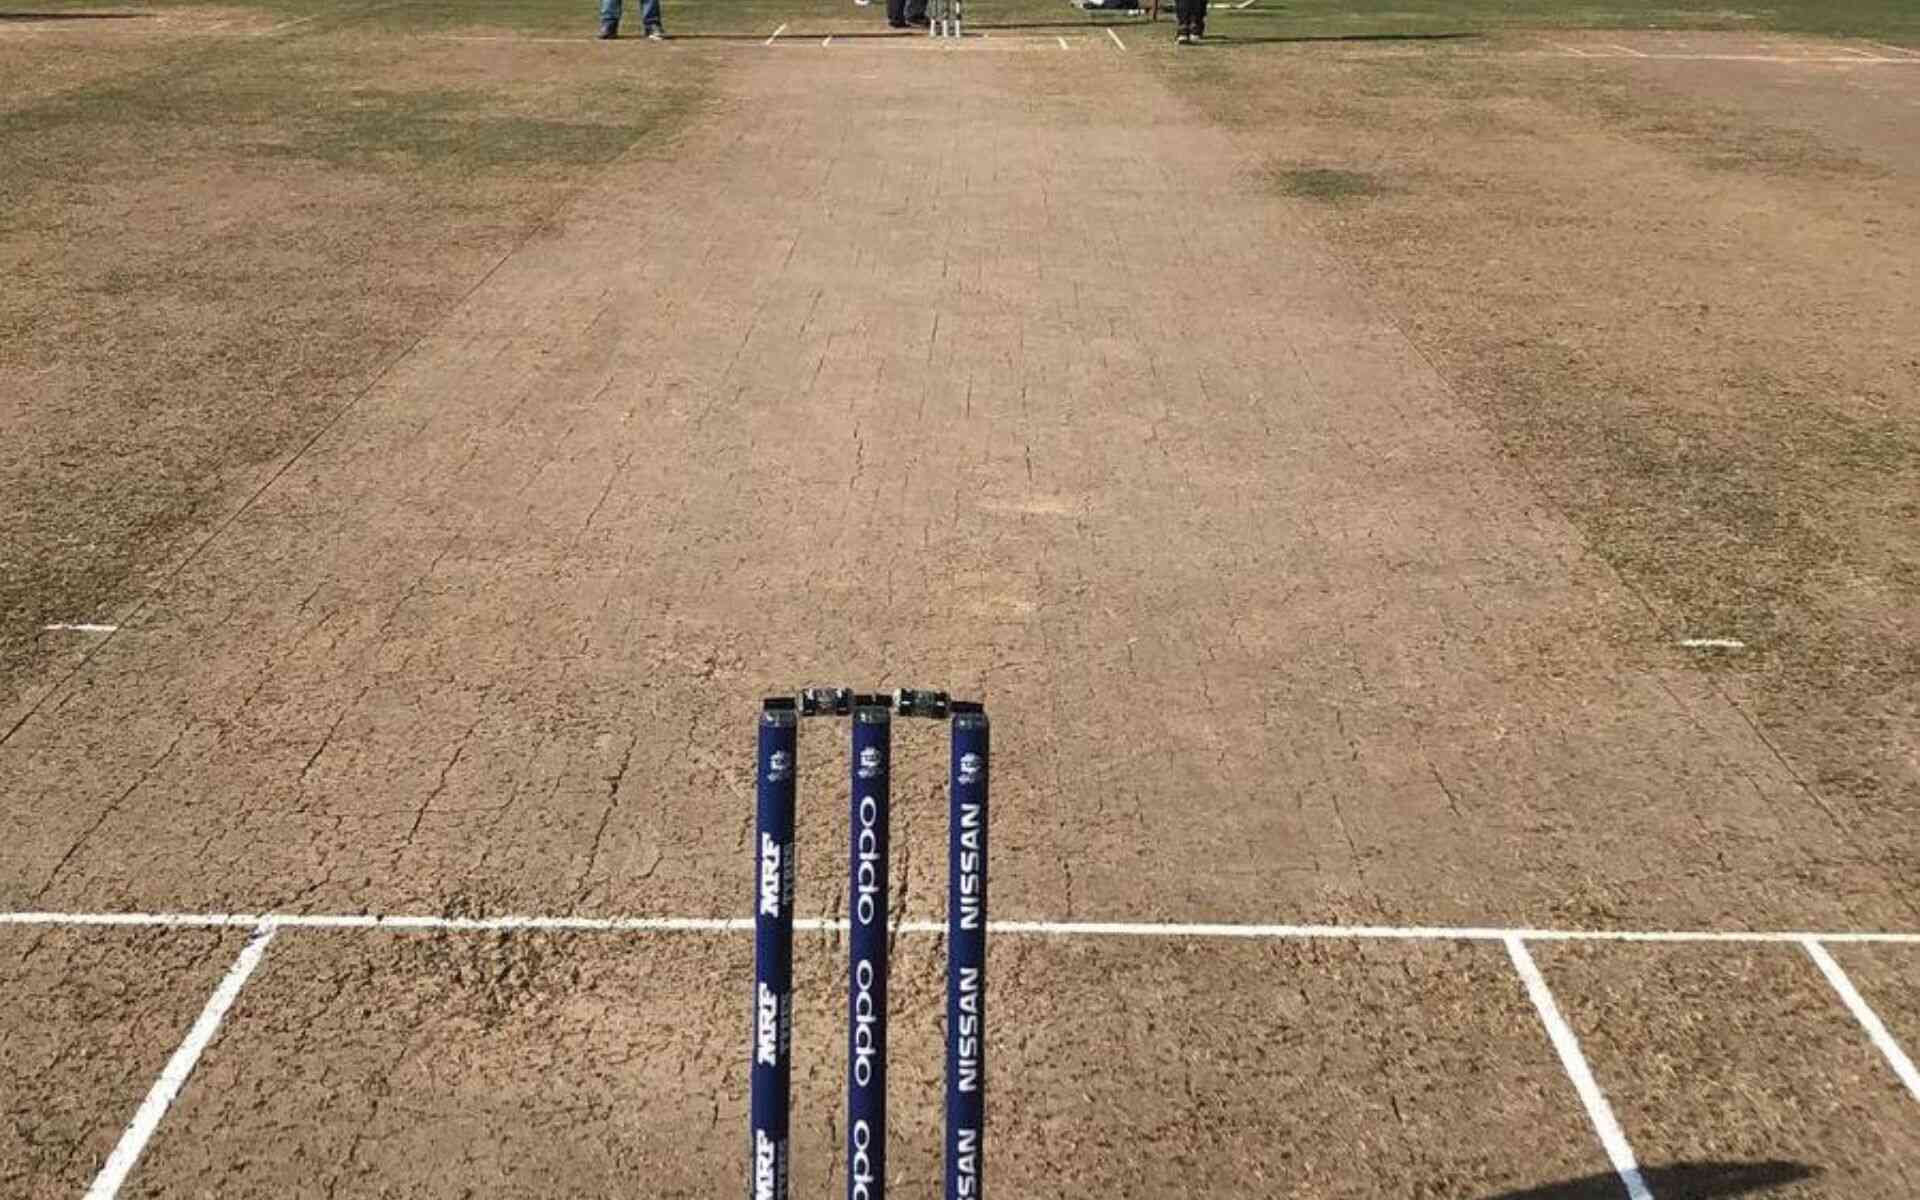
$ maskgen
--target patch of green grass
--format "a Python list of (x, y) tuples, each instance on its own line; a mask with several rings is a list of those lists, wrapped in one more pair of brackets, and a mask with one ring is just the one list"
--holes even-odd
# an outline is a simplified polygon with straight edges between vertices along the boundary
[(1920, 45), (1920, 5), (1910, 0), (1772, 0), (1764, 6), (1729, 5), (1725, 0), (1378, 0), (1257, 0), (1248, 10), (1227, 10), (1221, 32), (1236, 33), (1240, 18), (1258, 14), (1280, 32), (1333, 36), (1457, 32), (1495, 32), (1519, 29), (1627, 29), (1638, 28), (1759, 31), (1873, 38)]
[[(1920, 47), (1920, 4), (1912, 0), (1773, 0), (1752, 7), (1727, 0), (1256, 0), (1247, 8), (1214, 13), (1213, 30), (1232, 42), (1334, 37), (1430, 36), (1447, 33), (1488, 33), (1521, 29), (1612, 29), (1739, 30), (1869, 38)], [(414, 0), (396, 5), (388, 0), (136, 0), (36, 0), (31, 9), (44, 12), (155, 11), (211, 4), (290, 17), (325, 14), (314, 26), (417, 33), (479, 27), (546, 36), (589, 35), (596, 19), (593, 0)], [(673, 33), (761, 38), (785, 23), (791, 36), (882, 31), (885, 13), (879, 3), (861, 10), (842, 0), (665, 0), (665, 20)], [(1115, 14), (1083, 12), (1063, 0), (968, 0), (967, 15), (977, 27), (1082, 24), (1132, 20)], [(638, 24), (638, 0), (628, 0), (626, 21)]]
[(1356, 171), (1316, 166), (1291, 166), (1273, 169), (1273, 178), (1282, 191), (1294, 196), (1326, 202), (1337, 202), (1379, 194), (1385, 189), (1376, 177)]
[(626, 98), (605, 110), (612, 115), (603, 120), (598, 113), (540, 117), (491, 112), (486, 94), (468, 91), (396, 91), (360, 89), (274, 123), (283, 136), (252, 148), (265, 156), (316, 159), (333, 165), (375, 167), (390, 163), (411, 170), (471, 171), (543, 165), (576, 166), (609, 160), (655, 122), (670, 115), (685, 103), (687, 94), (674, 92)]
[(682, 71), (673, 80), (589, 77), (558, 88), (529, 112), (485, 88), (400, 90), (379, 85), (380, 72), (351, 70), (335, 57), (311, 57), (280, 45), (250, 56), (204, 55), (173, 62), (170, 68), (67, 93), (0, 115), (0, 152), (19, 168), (0, 197), (23, 185), (68, 182), (115, 167), (99, 150), (118, 141), (150, 147), (163, 144), (228, 161), (259, 157), (305, 159), (372, 170), (446, 170), (454, 173), (546, 165), (565, 167), (606, 161), (642, 135), (677, 119), (699, 90), (699, 71)]
[(277, 15), (306, 15), (329, 7), (342, 8), (351, 6), (323, 4), (313, 0), (22, 0), (0, 6), (0, 15), (19, 12), (66, 14), (71, 13), (95, 13), (162, 12), (173, 9), (218, 7), (230, 9), (256, 10)]

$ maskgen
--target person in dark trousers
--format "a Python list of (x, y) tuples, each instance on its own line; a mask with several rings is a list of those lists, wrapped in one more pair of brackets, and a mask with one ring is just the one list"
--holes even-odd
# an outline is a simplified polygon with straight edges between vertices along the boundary
[(887, 0), (887, 13), (889, 26), (894, 29), (904, 29), (912, 27), (924, 27), (928, 25), (927, 0)]
[[(600, 18), (599, 38), (605, 40), (617, 39), (623, 8), (623, 0), (600, 0), (599, 12)], [(657, 41), (665, 39), (661, 13), (661, 0), (640, 0), (643, 31), (648, 39)]]
[(1176, 40), (1177, 44), (1195, 44), (1203, 39), (1208, 0), (1176, 0), (1176, 14), (1178, 25)]

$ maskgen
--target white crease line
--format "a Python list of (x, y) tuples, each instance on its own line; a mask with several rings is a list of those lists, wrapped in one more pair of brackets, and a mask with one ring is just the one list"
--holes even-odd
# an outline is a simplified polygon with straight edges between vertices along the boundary
[(1060, 49), (1065, 50), (1069, 49), (1067, 41), (1063, 36), (1057, 36), (1056, 39), (1058, 41)]
[(828, 35), (823, 39), (822, 44), (823, 48), (830, 47), (833, 41), (833, 35)]
[(1647, 57), (1646, 53), (1627, 46), (1615, 43), (1607, 43), (1602, 45), (1621, 51), (1627, 56), (1644, 58)]
[(1232, 6), (1237, 9), (1245, 9), (1251, 6), (1256, 0), (1240, 0), (1240, 2)]
[(1803, 939), (1803, 946), (1857, 1021), (1863, 1028), (1916, 1101), (1920, 1101), (1920, 1072), (1855, 987), (1844, 971), (1816, 938)]
[(340, 15), (350, 18), (357, 18), (400, 6), (406, 0), (390, 0), (390, 2), (372, 4), (363, 8), (347, 10), (343, 13), (333, 14), (324, 11), (273, 26), (248, 36), (263, 37), (315, 21), (326, 15)]
[(155, 1082), (85, 1195), (85, 1200), (113, 1200), (166, 1113), (178, 1095), (238, 994), (258, 965), (277, 928), (271, 921), (260, 924)]
[(1128, 49), (1125, 44), (1118, 35), (1116, 31), (1109, 27), (1105, 31), (1117, 47), (1124, 52)]
[[(1920, 945), (1920, 932), (1882, 931), (1593, 930), (1480, 927), (1142, 922), (1071, 922), (1028, 920), (989, 921), (989, 932), (1012, 936), (1127, 937), (1238, 940), (1315, 940), (1488, 941), (1690, 943), (1743, 944), (1802, 943), (1813, 940), (1828, 944)], [(223, 913), (0, 912), (0, 926), (95, 926), (203, 928), (275, 926), (292, 928), (486, 932), (525, 930), (564, 932), (750, 932), (755, 925), (749, 917), (573, 917), (505, 916), (468, 918), (422, 915)], [(795, 929), (808, 932), (845, 932), (849, 925), (844, 918), (796, 918)], [(944, 921), (902, 919), (893, 925), (897, 933), (944, 934)]]
[(1707, 648), (1744, 649), (1747, 645), (1738, 639), (1726, 638), (1687, 638), (1679, 641), (1678, 645), (1685, 648)]
[(1573, 1030), (1563, 1018), (1549, 988), (1522, 940), (1511, 936), (1504, 940), (1510, 957), (1559, 1056), (1565, 1071), (1576, 1090), (1630, 1200), (1653, 1200), (1653, 1195), (1642, 1177), (1638, 1164), (1609, 1104), (1590, 1071)]
[(1868, 44), (1893, 53), (1902, 58), (1920, 58), (1920, 51), (1905, 48), (1875, 41), (1869, 41)]
[(1576, 57), (1589, 57), (1589, 55), (1584, 51), (1572, 46), (1555, 42), (1550, 42), (1549, 44), (1567, 53)]
[(769, 37), (764, 44), (771, 47), (787, 28), (787, 23), (781, 23), (773, 32)]
[(117, 632), (119, 627), (111, 624), (79, 623), (55, 623), (42, 626), (43, 631), (50, 632), (75, 632), (97, 634), (109, 634)]
[(322, 12), (274, 25), (251, 36), (263, 37), (306, 24), (319, 19), (327, 14)]

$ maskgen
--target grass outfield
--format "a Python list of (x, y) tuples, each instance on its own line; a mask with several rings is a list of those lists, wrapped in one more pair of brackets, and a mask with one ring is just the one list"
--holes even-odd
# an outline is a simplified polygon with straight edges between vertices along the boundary
[[(1920, 46), (1920, 7), (1909, 0), (1782, 0), (1762, 6), (1732, 7), (1714, 0), (1592, 3), (1554, 0), (1256, 0), (1247, 9), (1230, 11), (1232, 19), (1256, 19), (1275, 36), (1302, 37), (1553, 29), (1737, 30), (1870, 38)], [(401, 31), (426, 31), (478, 26), (541, 36), (557, 36), (591, 29), (595, 9), (592, 0), (496, 0), (483, 6), (449, 0), (397, 5), (374, 2), (319, 6), (311, 0), (227, 0), (222, 9), (253, 9), (297, 18), (325, 12), (319, 23)], [(665, 0), (668, 25), (676, 33), (761, 35), (784, 23), (794, 34), (854, 30), (882, 24), (879, 6), (863, 9), (846, 0)], [(1119, 14), (1083, 13), (1061, 0), (971, 0), (966, 9), (975, 25), (1126, 21)], [(186, 0), (158, 0), (136, 5), (99, 4), (81, 0), (49, 0), (31, 6), (35, 12), (139, 11), (209, 7)]]

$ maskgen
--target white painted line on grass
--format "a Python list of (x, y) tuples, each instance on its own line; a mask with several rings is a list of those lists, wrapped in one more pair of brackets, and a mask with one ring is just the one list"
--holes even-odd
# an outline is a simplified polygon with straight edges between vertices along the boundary
[(272, 922), (262, 923), (255, 931), (154, 1084), (85, 1195), (85, 1200), (112, 1200), (118, 1192), (243, 987), (257, 967), (277, 928)]
[(782, 22), (773, 32), (769, 37), (764, 44), (771, 47), (787, 28), (787, 23)]
[(1059, 43), (1059, 47), (1063, 50), (1069, 49), (1068, 43), (1064, 36), (1057, 35), (1056, 39)]
[[(1075, 922), (1032, 920), (997, 920), (988, 922), (989, 932), (1012, 936), (1150, 938), (1213, 940), (1304, 940), (1475, 941), (1679, 943), (1750, 944), (1803, 943), (1811, 939), (1827, 944), (1884, 944), (1920, 946), (1920, 932), (1874, 931), (1607, 930), (1446, 926), (1389, 926), (1233, 923), (1129, 922)], [(292, 928), (480, 932), (523, 930), (563, 932), (749, 932), (755, 927), (751, 917), (588, 917), (507, 915), (477, 918), (398, 914), (0, 912), (0, 926), (94, 926), (206, 928), (274, 926)], [(845, 933), (845, 918), (795, 918), (796, 931)], [(895, 932), (910, 934), (944, 934), (944, 921), (899, 920)]]
[(327, 14), (323, 12), (313, 14), (278, 24), (260, 31), (252, 36), (264, 37), (306, 24), (319, 19)]
[(1613, 43), (1608, 43), (1603, 45), (1622, 52), (1627, 56), (1645, 58), (1647, 54), (1636, 49), (1621, 44)]
[[(323, 11), (272, 26), (253, 35), (263, 37), (306, 24), (328, 15), (336, 15)], [(357, 9), (352, 9), (336, 14), (351, 18), (367, 16), (379, 11), (398, 7), (407, 0), (388, 0), (388, 2), (376, 3)]]
[(830, 47), (833, 41), (833, 35), (827, 35), (822, 42), (822, 47)]
[(1510, 936), (1504, 940), (1510, 957), (1559, 1056), (1565, 1071), (1576, 1090), (1630, 1200), (1653, 1200), (1653, 1195), (1643, 1178), (1634, 1155), (1609, 1104), (1592, 1075), (1574, 1032), (1561, 1015), (1547, 984), (1521, 938)]
[(1857, 1021), (1863, 1028), (1916, 1101), (1920, 1103), (1920, 1072), (1855, 987), (1844, 971), (1817, 939), (1809, 938), (1802, 942), (1805, 949)]
[(1107, 35), (1111, 38), (1115, 45), (1123, 52), (1127, 50), (1126, 46), (1119, 36), (1116, 31), (1110, 27), (1106, 29)]
[(1586, 52), (1575, 47), (1555, 42), (1550, 42), (1549, 44), (1575, 57), (1590, 57)]
[(1240, 2), (1232, 6), (1237, 9), (1245, 9), (1251, 6), (1256, 0), (1240, 0)]
[(1686, 638), (1677, 643), (1683, 648), (1705, 648), (1744, 649), (1746, 645), (1743, 641), (1731, 638)]
[(43, 631), (50, 632), (76, 632), (94, 634), (110, 634), (118, 631), (118, 626), (110, 624), (80, 623), (53, 623), (42, 626)]

